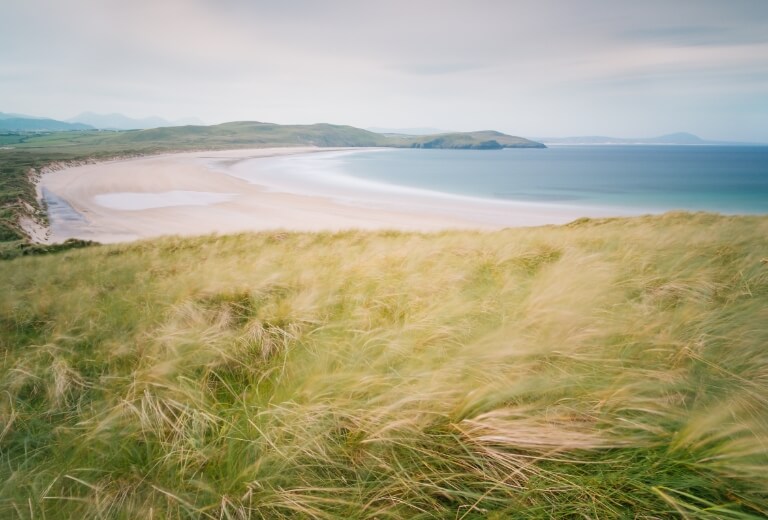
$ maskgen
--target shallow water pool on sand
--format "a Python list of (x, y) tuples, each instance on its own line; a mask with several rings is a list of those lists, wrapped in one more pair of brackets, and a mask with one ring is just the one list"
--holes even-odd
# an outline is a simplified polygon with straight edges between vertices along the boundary
[(193, 191), (175, 190), (163, 192), (122, 192), (99, 194), (94, 197), (95, 202), (102, 206), (113, 209), (131, 211), (165, 207), (182, 206), (203, 206), (230, 201), (236, 194), (228, 193), (204, 192)]

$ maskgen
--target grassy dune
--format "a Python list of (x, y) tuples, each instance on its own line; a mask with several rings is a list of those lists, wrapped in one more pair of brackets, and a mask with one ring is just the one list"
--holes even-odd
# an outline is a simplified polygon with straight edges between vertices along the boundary
[(768, 218), (670, 214), (659, 217), (577, 222), (569, 226), (495, 232), (294, 234), (274, 233), (164, 240), (81, 249), (42, 257), (17, 258), (0, 264), (0, 514), (1, 518), (554, 518), (760, 518), (768, 509)]

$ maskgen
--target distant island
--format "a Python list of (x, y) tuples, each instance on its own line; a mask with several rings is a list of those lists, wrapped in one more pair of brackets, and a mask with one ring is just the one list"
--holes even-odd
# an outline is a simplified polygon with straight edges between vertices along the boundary
[(584, 136), (562, 137), (542, 137), (533, 139), (551, 145), (711, 145), (732, 146), (759, 145), (763, 143), (755, 143), (709, 140), (705, 140), (693, 134), (685, 132), (679, 132), (650, 138), (620, 138), (604, 136)]

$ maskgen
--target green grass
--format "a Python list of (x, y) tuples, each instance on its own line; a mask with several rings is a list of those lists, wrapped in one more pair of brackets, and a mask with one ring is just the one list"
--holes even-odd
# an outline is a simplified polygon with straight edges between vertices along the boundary
[(2, 262), (0, 282), (0, 518), (759, 518), (768, 515), (768, 218), (669, 214), (635, 219), (581, 220), (569, 226), (476, 233), (415, 234), (394, 232), (268, 233), (163, 240), (87, 248)]
[(511, 136), (495, 131), (478, 131), (476, 132), (452, 133), (423, 136), (416, 136), (405, 138), (400, 138), (404, 145), (416, 148), (438, 148), (461, 149), (489, 149), (512, 148), (547, 148), (543, 144), (519, 137)]

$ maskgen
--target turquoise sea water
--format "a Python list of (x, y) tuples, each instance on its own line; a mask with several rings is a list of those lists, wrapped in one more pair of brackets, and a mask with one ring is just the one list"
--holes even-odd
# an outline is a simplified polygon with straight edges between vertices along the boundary
[(491, 199), (576, 206), (621, 208), (640, 211), (701, 210), (728, 213), (768, 213), (768, 146), (553, 146), (547, 149), (510, 149), (494, 151), (450, 150), (377, 150), (327, 156), (320, 154), (310, 160), (323, 170), (332, 169), (338, 175), (381, 183)]

